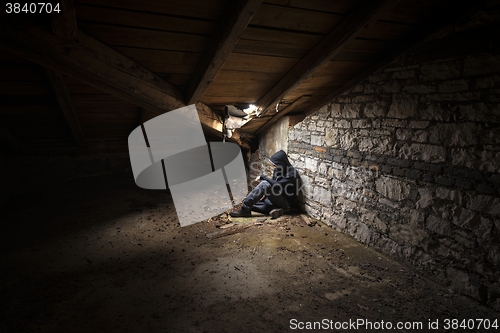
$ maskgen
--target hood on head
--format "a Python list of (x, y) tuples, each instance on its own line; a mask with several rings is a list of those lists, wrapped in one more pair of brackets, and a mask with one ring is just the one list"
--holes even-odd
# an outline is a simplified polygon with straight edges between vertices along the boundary
[(291, 165), (286, 154), (283, 150), (280, 150), (274, 154), (270, 157), (270, 161), (275, 165), (279, 167), (286, 167), (291, 166)]

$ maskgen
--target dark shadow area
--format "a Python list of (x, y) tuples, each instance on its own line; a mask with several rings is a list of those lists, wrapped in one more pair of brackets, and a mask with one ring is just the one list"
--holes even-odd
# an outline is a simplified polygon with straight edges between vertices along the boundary
[(493, 318), (499, 315), (469, 299), (450, 292), (420, 277), (408, 268), (366, 248), (352, 239), (321, 224), (307, 227), (297, 215), (286, 215), (238, 233), (216, 239), (208, 239), (204, 236), (216, 230), (217, 221), (203, 222), (180, 228), (170, 195), (164, 191), (148, 191), (135, 187), (133, 180), (119, 176), (87, 180), (30, 198), (16, 198), (16, 204), (9, 209), (0, 241), (2, 245), (1, 270), (0, 332), (290, 332), (290, 320), (319, 321), (325, 318), (336, 321), (367, 319), (374, 321), (421, 321), (426, 325), (428, 319), (461, 318)]

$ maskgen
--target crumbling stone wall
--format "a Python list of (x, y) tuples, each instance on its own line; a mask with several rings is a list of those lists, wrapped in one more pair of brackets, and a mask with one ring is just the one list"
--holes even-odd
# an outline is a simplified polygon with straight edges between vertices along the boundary
[(412, 49), (347, 92), (291, 128), (288, 135), (288, 153), (293, 164), (300, 170), (305, 187), (307, 212), (314, 217), (368, 245), (415, 267), (441, 283), (500, 309), (500, 287), (499, 282), (500, 252), (500, 59), (498, 39), (485, 29), (454, 33), (442, 38), (426, 42)]

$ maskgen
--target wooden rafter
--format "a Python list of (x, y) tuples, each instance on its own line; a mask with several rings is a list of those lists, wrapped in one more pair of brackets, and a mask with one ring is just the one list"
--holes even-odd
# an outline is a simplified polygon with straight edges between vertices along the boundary
[(271, 126), (277, 121), (286, 115), (293, 111), (297, 111), (303, 103), (309, 100), (311, 96), (305, 95), (298, 98), (288, 105), (282, 110), (275, 114), (273, 117), (257, 130), (255, 134), (259, 135), (269, 128)]
[(69, 43), (78, 43), (78, 32), (76, 19), (74, 6), (72, 0), (58, 0), (60, 11), (59, 13), (55, 12), (51, 13), (50, 17), (52, 29), (55, 36)]
[(261, 4), (263, 0), (237, 0), (235, 1), (229, 1), (229, 6), (222, 16), (208, 45), (186, 89), (186, 99), (190, 105), (199, 101), (212, 82), (232, 51), (250, 21)]
[(376, 21), (380, 15), (395, 5), (399, 0), (364, 0), (352, 11), (345, 17), (304, 57), (288, 72), (280, 79), (276, 85), (260, 98), (257, 105), (263, 113), (270, 107), (274, 105), (278, 102), (289, 92), (303, 81), (317, 69), (328, 61), (363, 30), (368, 26)]
[[(46, 74), (60, 108), (68, 124), (76, 142), (79, 147), (86, 147), (86, 141), (84, 133), (76, 111), (71, 100), (71, 97), (62, 75), (50, 69), (46, 69)], [(51, 21), (52, 30), (55, 36), (72, 45), (78, 43), (78, 32), (73, 3), (71, 0), (61, 0), (60, 5), (61, 13), (52, 13), (50, 17)]]
[(56, 97), (59, 106), (70, 128), (74, 138), (76, 142), (79, 147), (86, 147), (86, 141), (85, 136), (76, 111), (73, 106), (69, 92), (65, 83), (62, 75), (56, 72), (51, 70), (46, 71), (49, 82)]
[(8, 51), (45, 67), (79, 80), (103, 91), (147, 109), (156, 111), (161, 113), (185, 106), (181, 93), (177, 88), (135, 62), (78, 30), (78, 43), (68, 46), (67, 42), (56, 37), (39, 26), (32, 26), (17, 30), (13, 25), (3, 21), (0, 25), (0, 47)]

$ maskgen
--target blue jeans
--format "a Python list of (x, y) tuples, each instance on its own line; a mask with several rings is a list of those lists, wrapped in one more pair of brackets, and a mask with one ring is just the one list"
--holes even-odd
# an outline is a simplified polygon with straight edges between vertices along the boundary
[[(251, 191), (243, 201), (243, 206), (257, 212), (265, 214), (269, 214), (270, 211), (277, 208), (289, 209), (289, 204), (285, 197), (282, 195), (274, 193), (271, 189), (271, 185), (267, 180), (263, 180)], [(261, 200), (262, 196), (264, 198)]]

